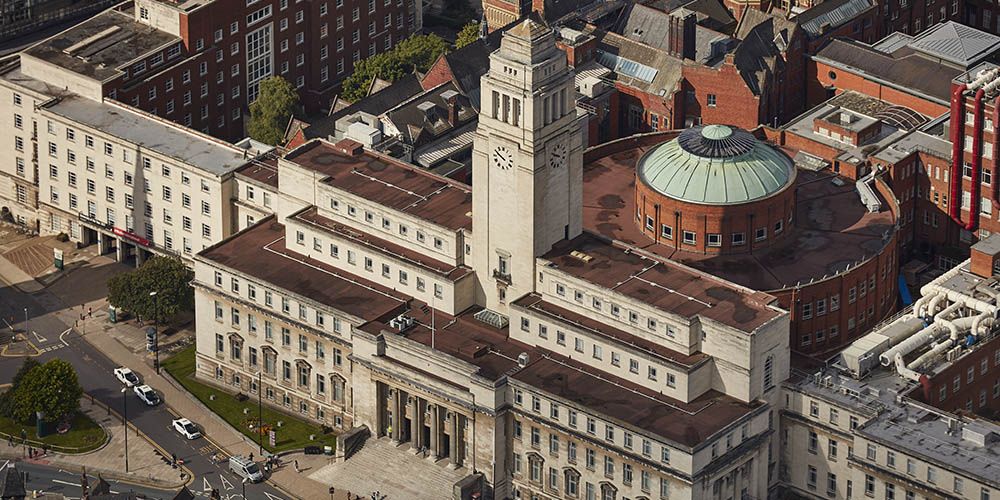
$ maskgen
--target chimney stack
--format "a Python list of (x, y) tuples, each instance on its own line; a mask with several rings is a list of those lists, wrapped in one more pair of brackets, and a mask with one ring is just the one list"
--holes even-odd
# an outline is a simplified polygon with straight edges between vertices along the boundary
[(669, 15), (668, 36), (668, 53), (673, 56), (683, 59), (694, 60), (696, 57), (695, 33), (696, 27), (696, 15), (692, 12), (682, 9)]
[(458, 115), (459, 111), (458, 106), (458, 98), (460, 94), (454, 90), (447, 90), (441, 94), (442, 99), (445, 101), (447, 109), (447, 118), (450, 125), (454, 128), (458, 123)]
[(971, 247), (971, 256), (970, 270), (972, 273), (984, 278), (990, 278), (996, 273), (998, 257), (1000, 254), (1000, 234), (994, 234), (980, 241)]

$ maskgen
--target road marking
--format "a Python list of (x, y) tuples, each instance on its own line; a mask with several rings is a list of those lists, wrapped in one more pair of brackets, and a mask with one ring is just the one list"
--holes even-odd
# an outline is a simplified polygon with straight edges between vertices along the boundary
[(203, 491), (211, 491), (212, 487), (207, 478), (203, 478)]
[(5, 460), (2, 466), (0, 466), (0, 471), (3, 471), (9, 464), (10, 463), (9, 460)]
[(220, 474), (220, 478), (222, 482), (223, 486), (226, 490), (230, 490), (234, 489), (234, 487), (224, 476)]
[(14, 331), (14, 327), (12, 326), (10, 322), (9, 322), (5, 319), (3, 319), (4, 322), (7, 326), (12, 332)]
[(279, 497), (271, 494), (265, 491), (266, 492), (262, 492), (271, 500), (285, 500), (281, 497)]
[(32, 333), (38, 342), (41, 343), (47, 342), (47, 338), (34, 331), (32, 331)]
[(64, 336), (68, 333), (72, 331), (72, 330), (73, 329), (69, 328), (63, 332), (59, 335), (59, 339), (63, 344), (65, 346), (69, 346), (68, 342), (64, 340)]
[(52, 479), (51, 481), (55, 483), (60, 484), (78, 487), (80, 486), (80, 484), (66, 481), (64, 481), (57, 479)]

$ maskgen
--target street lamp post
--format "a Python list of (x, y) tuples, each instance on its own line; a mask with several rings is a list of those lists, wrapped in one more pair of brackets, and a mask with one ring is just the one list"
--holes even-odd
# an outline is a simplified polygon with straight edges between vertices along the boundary
[(129, 472), (128, 449), (128, 442), (127, 435), (128, 437), (127, 418), (127, 396), (128, 386), (121, 388), (121, 392), (123, 396), (123, 424), (125, 440), (124, 441), (124, 446), (125, 472), (128, 473)]
[(25, 339), (29, 339), (30, 337), (30, 333), (28, 321), (28, 308), (26, 307), (24, 308), (25, 320)]
[(153, 291), (148, 294), (154, 299), (154, 340), (153, 344), (154, 350), (154, 367), (157, 374), (160, 374), (159, 358), (158, 335), (158, 295), (157, 291)]

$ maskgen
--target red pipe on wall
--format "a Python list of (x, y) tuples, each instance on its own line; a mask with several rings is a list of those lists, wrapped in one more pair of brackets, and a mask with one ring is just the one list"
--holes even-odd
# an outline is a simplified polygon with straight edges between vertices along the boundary
[(950, 196), (949, 216), (960, 223), (960, 208), (961, 174), (963, 154), (963, 144), (965, 121), (965, 115), (963, 93), (967, 88), (967, 84), (960, 84), (952, 92), (950, 121), (952, 150), (952, 166), (950, 176)]
[(994, 133), (993, 156), (993, 164), (991, 180), (992, 194), (992, 198), (995, 204), (1000, 203), (1000, 181), (996, 177), (1000, 170), (996, 167), (1000, 166), (1000, 141), (996, 141), (999, 130), (1000, 132), (1000, 96), (998, 96), (994, 102), (993, 129)]
[(980, 214), (981, 190), (982, 145), (983, 123), (983, 99), (985, 95), (985, 91), (981, 88), (975, 93), (974, 109), (973, 140), (972, 146), (973, 152), (972, 156), (970, 198), (970, 206), (969, 219), (965, 226), (966, 231), (974, 231), (978, 226)]

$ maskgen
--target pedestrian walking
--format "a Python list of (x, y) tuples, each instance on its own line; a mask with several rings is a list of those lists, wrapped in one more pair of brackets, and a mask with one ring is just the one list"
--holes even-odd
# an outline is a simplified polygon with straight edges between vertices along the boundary
[(91, 318), (92, 318), (92, 307), (88, 307), (88, 317)]
[(300, 472), (299, 465), (297, 460), (294, 460), (293, 463), (296, 473), (298, 473)]
[(34, 449), (33, 447), (29, 447), (28, 452), (29, 458), (34, 458)]
[(15, 446), (14, 445), (13, 441), (13, 437), (12, 435), (8, 435), (8, 445), (11, 447)]
[(177, 457), (175, 453), (172, 453), (171, 456), (171, 465), (176, 468), (177, 464)]

